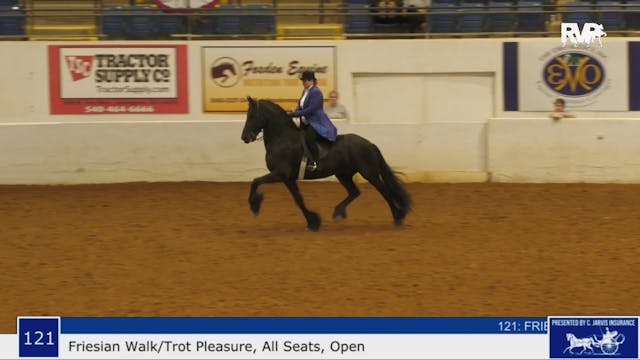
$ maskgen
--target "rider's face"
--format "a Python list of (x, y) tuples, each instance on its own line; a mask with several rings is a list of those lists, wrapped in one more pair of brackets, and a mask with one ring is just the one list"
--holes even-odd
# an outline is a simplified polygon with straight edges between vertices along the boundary
[(306, 89), (308, 89), (311, 85), (312, 87), (313, 81), (311, 80), (302, 80), (303, 87)]

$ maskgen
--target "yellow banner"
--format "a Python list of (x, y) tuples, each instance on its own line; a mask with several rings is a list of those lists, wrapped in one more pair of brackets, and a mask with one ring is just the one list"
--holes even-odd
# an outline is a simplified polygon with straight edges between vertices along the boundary
[(203, 107), (204, 112), (247, 112), (246, 96), (250, 96), (256, 99), (270, 99), (289, 111), (296, 107), (303, 89), (299, 76), (304, 71), (309, 70), (314, 71), (320, 87), (325, 95), (335, 88), (335, 46), (266, 46), (262, 47), (202, 47), (204, 96)]

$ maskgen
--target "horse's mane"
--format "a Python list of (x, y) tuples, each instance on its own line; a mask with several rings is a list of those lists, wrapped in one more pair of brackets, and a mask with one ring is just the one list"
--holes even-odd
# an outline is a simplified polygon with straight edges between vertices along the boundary
[(281, 120), (288, 126), (296, 128), (294, 124), (291, 120), (287, 113), (281, 106), (274, 102), (270, 100), (264, 99), (258, 99), (255, 103), (256, 110), (260, 111), (265, 110), (274, 118)]
[(267, 108), (275, 112), (278, 112), (282, 114), (282, 115), (286, 115), (286, 112), (281, 106), (274, 102), (270, 100), (266, 99), (260, 99), (256, 101), (260, 103), (260, 106), (267, 106)]

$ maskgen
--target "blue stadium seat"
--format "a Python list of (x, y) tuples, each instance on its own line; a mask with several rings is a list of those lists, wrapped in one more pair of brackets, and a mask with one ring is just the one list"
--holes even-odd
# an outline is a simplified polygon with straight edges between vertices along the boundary
[(11, 8), (17, 6), (19, 6), (19, 1), (17, 0), (0, 0), (0, 9)]
[(363, 5), (367, 6), (371, 4), (371, 1), (369, 0), (347, 0), (344, 2), (347, 7), (351, 5)]
[(432, 4), (431, 6), (436, 8), (441, 7), (446, 7), (450, 5), (458, 6), (459, 2), (458, 0), (432, 0)]
[(356, 34), (366, 34), (372, 32), (373, 28), (373, 22), (372, 17), (369, 11), (369, 6), (364, 4), (347, 4), (346, 8), (348, 15), (345, 16), (345, 21), (344, 25), (345, 33)]
[(477, 12), (482, 12), (486, 11), (486, 6), (482, 3), (475, 2), (473, 3), (466, 3), (462, 4), (459, 10), (462, 13), (459, 19), (458, 30), (461, 32), (481, 32), (484, 30), (485, 20), (485, 14)]
[(118, 37), (124, 37), (126, 30), (126, 11), (121, 8), (118, 7), (114, 8), (107, 8), (103, 10), (102, 14), (101, 23), (102, 33), (109, 36)]
[(623, 12), (622, 2), (614, 0), (598, 0), (596, 4), (597, 5), (596, 9), (604, 11), (621, 11), (619, 12), (600, 12), (598, 18), (598, 22), (603, 25), (605, 30), (624, 30), (626, 27), (626, 23)]
[(580, 11), (590, 10), (594, 10), (590, 3), (580, 2), (575, 1), (566, 4), (566, 8), (568, 12), (562, 14), (562, 21), (566, 23), (577, 23), (581, 29), (584, 23), (591, 22), (595, 21), (595, 13), (582, 12)]
[[(488, 11), (491, 15), (487, 15), (486, 22), (486, 30), (492, 32), (511, 32), (514, 30), (516, 22), (516, 17), (514, 13), (508, 13), (511, 12), (515, 12), (515, 8), (511, 1), (502, 1), (490, 0), (488, 6)], [(504, 11), (504, 15), (500, 13)]]
[(157, 13), (152, 9), (145, 7), (132, 7), (130, 13), (131, 14), (127, 19), (126, 34), (135, 39), (146, 39), (154, 37), (157, 32), (155, 20), (155, 16)]
[[(625, 20), (626, 24), (629, 29), (637, 30), (640, 29), (640, 13), (633, 13), (629, 12), (625, 14)], [(640, 0), (626, 0), (626, 5), (625, 9), (628, 11), (640, 11)], [(605, 29), (606, 32), (606, 26)]]
[(213, 29), (216, 34), (227, 35), (242, 34), (242, 15), (240, 15), (242, 8), (236, 5), (226, 4), (220, 6), (216, 9), (216, 13), (213, 23)]
[(164, 15), (164, 13), (160, 15), (155, 17), (155, 23), (158, 35), (169, 36), (175, 34), (181, 34), (186, 33), (186, 17), (177, 15)]
[(242, 29), (243, 33), (248, 34), (258, 34), (265, 35), (270, 34), (275, 35), (276, 28), (275, 23), (275, 11), (271, 5), (263, 4), (248, 4), (245, 9), (246, 16), (243, 16), (241, 20), (243, 24)]
[[(430, 33), (452, 33), (458, 31), (458, 15), (454, 14), (456, 12), (457, 6), (453, 4), (449, 4), (445, 5), (440, 4), (437, 6), (432, 6), (431, 11), (431, 16), (428, 22), (429, 28)], [(440, 13), (448, 13), (446, 14), (438, 14)]]
[(194, 15), (191, 25), (191, 31), (195, 34), (210, 34), (215, 32), (214, 25), (216, 17), (202, 14)]
[(25, 16), (23, 12), (20, 8), (15, 5), (7, 7), (0, 7), (0, 35), (25, 35)]
[[(542, 1), (536, 0), (518, 0), (518, 11), (523, 13), (517, 15), (517, 30), (522, 31), (541, 31), (545, 30), (545, 18), (543, 13), (544, 9)], [(541, 13), (534, 13), (539, 12)]]

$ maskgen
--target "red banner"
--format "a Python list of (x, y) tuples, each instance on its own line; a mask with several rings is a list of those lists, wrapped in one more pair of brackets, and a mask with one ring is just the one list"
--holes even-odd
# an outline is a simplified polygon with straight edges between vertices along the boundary
[(148, 113), (188, 113), (188, 91), (187, 54), (186, 45), (91, 45), (87, 46), (65, 45), (49, 45), (50, 106), (51, 114), (117, 114)]

